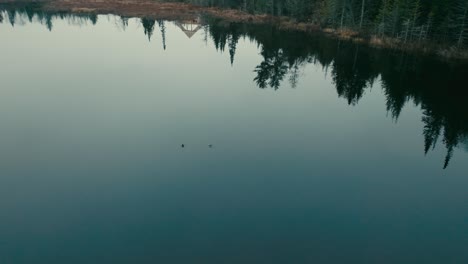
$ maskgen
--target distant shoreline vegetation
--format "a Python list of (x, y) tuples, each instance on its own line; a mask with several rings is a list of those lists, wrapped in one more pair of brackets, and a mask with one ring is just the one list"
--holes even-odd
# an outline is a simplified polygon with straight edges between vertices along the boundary
[[(187, 19), (203, 13), (233, 22), (266, 23), (271, 23), (282, 29), (305, 31), (322, 31), (334, 37), (368, 44), (372, 46), (424, 53), (435, 54), (445, 58), (468, 59), (468, 0), (307, 0), (171, 0), (167, 1), (155, 0), (130, 0), (126, 1), (112, 0), (101, 1), (93, 0), (76, 0), (72, 1), (54, 0), (37, 0), (29, 2), (46, 11), (98, 14), (113, 14), (128, 17), (145, 17), (157, 19)], [(0, 0), (0, 3), (26, 3), (29, 1)]]
[(284, 1), (280, 0), (184, 0), (186, 2), (198, 5), (227, 7), (234, 8), (250, 14), (259, 15), (265, 14), (278, 17), (277, 22), (280, 27), (307, 31), (318, 30), (328, 33), (338, 38), (367, 43), (373, 46), (437, 54), (443, 57), (468, 59), (468, 0), (288, 0)]

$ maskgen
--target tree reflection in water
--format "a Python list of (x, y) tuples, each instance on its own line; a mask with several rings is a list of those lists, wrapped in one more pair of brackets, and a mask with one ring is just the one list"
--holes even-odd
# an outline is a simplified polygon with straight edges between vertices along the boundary
[[(306, 65), (312, 63), (321, 65), (325, 72), (330, 72), (338, 97), (344, 98), (350, 105), (356, 105), (376, 80), (380, 80), (386, 99), (386, 108), (394, 120), (398, 119), (405, 104), (411, 102), (422, 108), (423, 113), (422, 120), (424, 124), (424, 152), (427, 153), (441, 141), (447, 151), (443, 165), (444, 169), (449, 165), (454, 149), (459, 145), (467, 149), (468, 127), (468, 106), (466, 102), (468, 90), (462, 85), (468, 75), (468, 67), (454, 63), (446, 63), (423, 56), (410, 55), (394, 51), (373, 49), (348, 42), (340, 41), (318, 34), (281, 30), (272, 25), (255, 25), (243, 23), (231, 23), (219, 19), (205, 18), (203, 27), (207, 42), (210, 38), (216, 49), (222, 52), (228, 50), (231, 64), (235, 64), (235, 55), (239, 39), (244, 38), (256, 42), (260, 49), (262, 60), (253, 70), (257, 75), (253, 80), (260, 89), (272, 88), (276, 90), (281, 88), (284, 81), (288, 80), (291, 87), (296, 87), (299, 81), (299, 72)], [(6, 16), (10, 24), (14, 27), (17, 17), (25, 17), (31, 22), (34, 18), (51, 30), (53, 18), (64, 19), (78, 23), (90, 22), (96, 25), (97, 15), (57, 13), (42, 11), (34, 4), (21, 6), (0, 6), (0, 22), (4, 21)], [(163, 47), (166, 48), (166, 28), (165, 21), (142, 17), (141, 22), (145, 34), (150, 41), (157, 22), (161, 32)], [(128, 24), (128, 18), (121, 17), (121, 25), (124, 29)]]

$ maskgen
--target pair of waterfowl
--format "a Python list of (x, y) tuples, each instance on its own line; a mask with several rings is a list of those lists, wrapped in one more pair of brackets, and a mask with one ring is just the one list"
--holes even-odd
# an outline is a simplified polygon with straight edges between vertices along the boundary
[[(211, 148), (214, 146), (211, 144), (209, 144), (208, 147)], [(182, 144), (181, 147), (184, 148), (185, 146), (185, 144)]]

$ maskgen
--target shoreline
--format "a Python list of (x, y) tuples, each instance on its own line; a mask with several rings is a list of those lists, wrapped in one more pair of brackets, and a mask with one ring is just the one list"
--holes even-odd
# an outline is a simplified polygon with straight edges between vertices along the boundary
[(67, 12), (77, 14), (91, 14), (102, 15), (111, 14), (126, 17), (133, 17), (169, 20), (192, 20), (201, 15), (206, 15), (224, 20), (230, 22), (260, 24), (272, 24), (282, 30), (294, 30), (306, 32), (317, 32), (325, 34), (330, 37), (362, 44), (377, 48), (398, 50), (417, 54), (430, 55), (435, 55), (441, 59), (462, 60), (468, 60), (468, 50), (462, 49), (462, 50), (448, 46), (429, 42), (417, 43), (404, 43), (398, 39), (386, 38), (381, 38), (374, 35), (363, 34), (349, 29), (343, 29), (323, 28), (318, 25), (311, 23), (297, 22), (293, 19), (285, 16), (280, 17), (268, 15), (250, 14), (240, 10), (198, 6), (185, 3), (175, 2), (166, 2), (154, 0), (44, 0), (28, 1), (0, 0), (0, 4), (15, 5), (35, 3), (41, 6), (38, 9), (51, 12)]

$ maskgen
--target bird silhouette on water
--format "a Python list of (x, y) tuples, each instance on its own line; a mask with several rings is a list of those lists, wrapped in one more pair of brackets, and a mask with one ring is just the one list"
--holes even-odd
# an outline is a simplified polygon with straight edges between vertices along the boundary
[[(184, 148), (185, 146), (185, 144), (181, 144), (181, 148)], [(208, 145), (210, 149), (211, 148), (214, 146), (211, 144)]]

